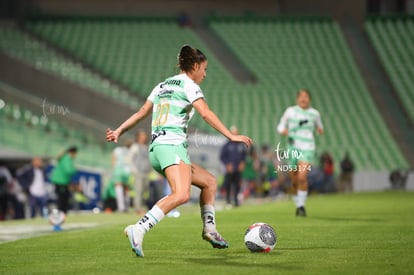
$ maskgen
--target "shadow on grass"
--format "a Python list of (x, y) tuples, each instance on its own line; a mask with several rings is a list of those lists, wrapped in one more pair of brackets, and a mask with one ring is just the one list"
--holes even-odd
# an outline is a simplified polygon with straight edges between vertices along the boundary
[(246, 250), (241, 250), (239, 251), (234, 251), (230, 254), (214, 255), (213, 257), (212, 255), (201, 257), (187, 257), (184, 261), (194, 264), (210, 266), (217, 266), (221, 271), (223, 267), (224, 268), (231, 268), (235, 267), (242, 268), (255, 268), (256, 271), (259, 266), (262, 269), (272, 269), (276, 268), (286, 270), (294, 270), (298, 268), (291, 264), (281, 263), (278, 259), (283, 252), (277, 251), (273, 251), (269, 253), (251, 253), (246, 257)]
[(326, 246), (324, 247), (296, 247), (282, 248), (278, 248), (278, 251), (282, 252), (285, 251), (293, 251), (310, 250), (318, 250), (327, 249), (331, 249), (331, 248)]
[(382, 219), (375, 218), (351, 217), (334, 217), (324, 216), (322, 217), (313, 217), (311, 218), (316, 220), (331, 221), (339, 221), (348, 222), (352, 221), (363, 222), (381, 222), (384, 220)]

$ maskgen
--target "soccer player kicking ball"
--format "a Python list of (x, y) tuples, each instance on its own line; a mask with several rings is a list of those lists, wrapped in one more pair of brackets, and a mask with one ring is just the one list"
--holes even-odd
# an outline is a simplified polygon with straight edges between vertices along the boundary
[(310, 106), (311, 96), (308, 90), (302, 89), (297, 94), (297, 106), (288, 107), (284, 113), (277, 128), (280, 134), (288, 136), (289, 145), (287, 150), (289, 171), (294, 193), (293, 199), (296, 205), (296, 216), (306, 216), (305, 204), (308, 192), (308, 183), (307, 179), (315, 154), (315, 144), (314, 135), (315, 129), (320, 135), (324, 133), (320, 115), (318, 111)]
[(252, 145), (252, 141), (249, 137), (242, 135), (234, 135), (227, 129), (214, 112), (210, 110), (206, 102), (202, 91), (199, 86), (206, 76), (207, 58), (201, 51), (185, 44), (181, 49), (178, 58), (179, 74), (166, 79), (155, 87), (142, 107), (115, 130), (107, 129), (106, 136), (107, 140), (117, 142), (119, 137), (126, 131), (131, 128), (152, 113), (152, 140), (149, 150), (150, 162), (154, 169), (166, 177), (171, 188), (171, 194), (159, 200), (154, 207), (147, 212), (136, 224), (127, 226), (124, 231), (130, 242), (133, 252), (140, 257), (144, 256), (142, 246), (145, 233), (159, 223), (169, 211), (189, 201), (190, 197), (191, 183), (201, 189), (200, 199), (201, 215), (203, 222), (202, 237), (215, 248), (227, 248), (228, 244), (219, 233), (216, 228), (214, 205), (217, 185), (215, 177), (200, 166), (191, 163), (187, 151), (187, 131), (188, 123), (194, 112), (193, 107), (197, 110), (203, 119), (211, 126), (230, 140), (236, 142), (242, 142), (248, 146)]

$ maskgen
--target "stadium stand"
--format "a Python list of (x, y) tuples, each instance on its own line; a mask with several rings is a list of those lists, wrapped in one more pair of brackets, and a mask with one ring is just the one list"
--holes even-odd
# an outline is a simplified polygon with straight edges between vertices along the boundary
[(167, 76), (174, 72), (176, 63), (168, 63), (172, 56), (177, 55), (177, 49), (182, 45), (183, 41), (196, 42), (196, 38), (192, 32), (186, 29), (182, 29), (171, 19), (164, 19), (145, 21), (124, 20), (120, 19), (109, 20), (88, 18), (76, 20), (50, 21), (35, 22), (28, 25), (29, 29), (61, 47), (66, 49), (89, 64), (108, 74), (114, 79), (126, 84), (130, 89), (140, 93), (143, 97), (147, 97), (148, 91), (152, 90), (154, 83), (160, 82), (160, 77)]
[(365, 22), (365, 28), (378, 55), (393, 84), (406, 111), (409, 115), (410, 119), (414, 124), (414, 95), (413, 91), (414, 83), (414, 57), (413, 53), (414, 49), (414, 17), (372, 17)]
[(79, 152), (77, 160), (78, 163), (85, 166), (106, 168), (104, 167), (110, 167), (111, 161), (111, 148), (104, 143), (100, 144), (94, 136), (76, 128), (66, 125), (43, 114), (40, 108), (35, 111), (24, 107), (14, 102), (7, 101), (0, 110), (0, 144), (5, 147), (14, 149), (19, 151), (53, 159), (61, 152), (71, 145), (75, 145), (79, 148)]
[[(210, 18), (207, 22), (209, 26), (253, 73), (258, 79), (257, 83), (243, 85), (234, 80), (215, 57), (205, 46), (191, 28), (180, 28), (175, 21), (168, 19), (132, 19), (124, 20), (107, 18), (95, 19), (36, 20), (27, 23), (26, 27), (50, 42), (65, 49), (96, 69), (106, 73), (136, 92), (141, 96), (146, 96), (155, 84), (163, 78), (175, 72), (175, 60), (171, 58), (183, 44), (188, 43), (203, 50), (209, 58), (208, 78), (202, 86), (211, 107), (223, 118), (226, 125), (237, 124), (240, 130), (252, 136), (257, 144), (268, 143), (274, 146), (282, 139), (275, 132), (275, 126), (283, 111), (288, 106), (294, 104), (296, 91), (303, 87), (309, 88), (312, 94), (314, 106), (320, 110), (327, 130), (325, 136), (318, 139), (318, 154), (329, 150), (337, 161), (348, 151), (352, 156), (358, 169), (373, 170), (387, 170), (397, 167), (406, 167), (407, 163), (396, 145), (370, 96), (341, 33), (336, 23), (329, 19), (289, 18), (285, 19), (265, 18), (257, 18), (251, 16), (239, 18)], [(193, 125), (202, 130), (208, 130), (207, 126), (197, 116)]]
[[(256, 89), (262, 95), (257, 94), (250, 99), (259, 101), (256, 108), (266, 113), (266, 118), (279, 118), (286, 106), (294, 104), (295, 92), (302, 87), (310, 88), (313, 98), (314, 106), (321, 111), (323, 120), (327, 131), (324, 137), (318, 139), (320, 153), (324, 151), (330, 151), (337, 160), (347, 151), (356, 159), (357, 166), (367, 169), (385, 169), (390, 166), (407, 165), (374, 104), (360, 75), (338, 26), (332, 20), (316, 18), (312, 19), (306, 18), (301, 20), (296, 18), (274, 19), (256, 19), (250, 20), (242, 19), (215, 18), (210, 21), (210, 26), (235, 52), (242, 62), (254, 71), (260, 83)], [(267, 119), (260, 123), (264, 119), (257, 118), (257, 122), (253, 124), (258, 126), (255, 132), (266, 128)], [(389, 147), (388, 153), (384, 148)], [(261, 137), (267, 133), (260, 133)]]
[[(209, 58), (213, 59), (213, 55), (204, 45), (191, 29), (179, 27), (174, 19), (170, 18), (130, 19), (132, 18), (118, 19), (82, 18), (78, 19), (34, 21), (27, 24), (26, 28), (56, 45), (63, 48), (75, 56), (96, 69), (112, 76), (114, 80), (118, 81), (145, 99), (155, 85), (164, 78), (178, 72), (176, 58), (179, 48), (184, 44), (189, 44), (202, 49)], [(214, 90), (218, 86), (222, 89), (235, 89), (231, 77), (227, 71), (221, 66), (220, 62), (214, 61), (209, 64), (209, 76), (203, 85), (207, 97), (210, 102), (210, 88), (213, 84)], [(205, 131), (211, 131), (205, 123), (201, 123), (201, 119), (195, 115), (196, 127)], [(220, 98), (215, 98), (212, 94), (211, 101), (224, 104)], [(221, 90), (217, 93), (224, 94)], [(78, 43), (72, 41), (83, 41)]]
[(141, 104), (137, 98), (129, 96), (127, 92), (114, 85), (108, 80), (103, 78), (92, 71), (87, 69), (80, 63), (67, 58), (44, 43), (12, 26), (0, 26), (0, 50), (14, 57), (34, 65), (39, 69), (53, 73), (61, 77), (91, 89), (97, 92), (102, 93), (122, 103), (135, 108)]

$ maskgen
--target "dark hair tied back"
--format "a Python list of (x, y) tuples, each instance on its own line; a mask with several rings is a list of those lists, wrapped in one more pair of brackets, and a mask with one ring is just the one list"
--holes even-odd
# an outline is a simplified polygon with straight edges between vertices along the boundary
[(194, 64), (199, 64), (207, 60), (207, 58), (200, 50), (193, 48), (192, 47), (188, 45), (184, 45), (181, 49), (178, 55), (178, 66), (182, 71), (187, 72), (191, 72), (193, 69)]
[(66, 152), (71, 153), (77, 153), (78, 149), (76, 146), (73, 146), (69, 147), (66, 151)]
[(311, 98), (311, 94), (309, 90), (304, 88), (300, 89), (297, 93), (297, 97), (303, 92), (307, 94), (309, 98)]

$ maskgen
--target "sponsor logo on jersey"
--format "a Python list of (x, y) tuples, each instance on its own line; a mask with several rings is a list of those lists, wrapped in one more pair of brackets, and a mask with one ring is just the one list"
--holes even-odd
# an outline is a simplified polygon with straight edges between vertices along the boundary
[(164, 89), (160, 91), (158, 95), (159, 98), (171, 97), (171, 96), (174, 92), (175, 91), (171, 90)]
[(181, 80), (175, 79), (169, 79), (165, 81), (164, 84), (166, 85), (173, 86), (177, 86), (182, 87), (183, 83)]

